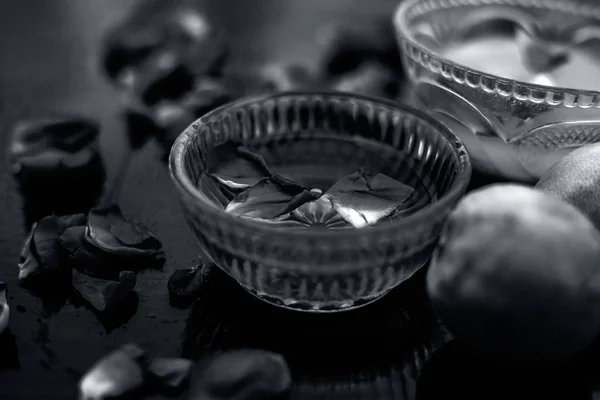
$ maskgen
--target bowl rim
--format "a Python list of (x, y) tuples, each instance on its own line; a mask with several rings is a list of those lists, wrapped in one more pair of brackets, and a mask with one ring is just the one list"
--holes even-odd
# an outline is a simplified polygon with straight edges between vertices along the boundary
[[(290, 240), (311, 238), (316, 239), (356, 239), (406, 228), (411, 228), (428, 219), (447, 206), (457, 201), (464, 192), (469, 183), (472, 171), (472, 167), (469, 155), (462, 141), (448, 128), (432, 116), (404, 104), (385, 99), (351, 93), (323, 91), (290, 91), (272, 94), (260, 95), (247, 97), (225, 104), (209, 112), (192, 123), (178, 136), (173, 145), (169, 157), (169, 167), (171, 178), (178, 190), (193, 198), (206, 214), (231, 226), (238, 226), (258, 233), (276, 235), (281, 239)], [(284, 229), (276, 227), (271, 224), (260, 223), (247, 218), (241, 218), (219, 210), (205, 199), (185, 172), (183, 155), (193, 137), (217, 115), (230, 108), (235, 108), (285, 97), (298, 97), (300, 96), (316, 96), (344, 98), (350, 100), (375, 103), (415, 116), (430, 125), (436, 130), (443, 135), (457, 157), (460, 165), (456, 175), (448, 191), (435, 202), (406, 217), (383, 224), (378, 224), (360, 229), (328, 230), (307, 230)]]
[[(516, 86), (520, 86), (528, 89), (542, 91), (548, 93), (559, 93), (575, 95), (594, 96), (592, 97), (600, 96), (600, 90), (580, 89), (557, 86), (551, 86), (531, 83), (504, 77), (484, 72), (453, 61), (440, 55), (436, 52), (429, 49), (411, 37), (406, 16), (407, 11), (417, 4), (431, 0), (405, 0), (398, 5), (393, 15), (393, 24), (396, 31), (402, 38), (420, 51), (440, 61), (440, 62), (463, 71), (467, 74), (475, 74), (494, 81), (499, 81)], [(509, 7), (515, 7), (519, 6), (533, 8), (538, 8), (554, 10), (565, 12), (567, 11), (552, 6), (552, 1), (541, 2), (534, 0), (465, 0), (438, 0), (438, 3), (449, 4), (453, 7), (474, 6), (486, 7), (492, 5), (503, 5)], [(572, 0), (555, 0), (555, 4), (573, 4)], [(581, 4), (579, 8), (573, 6), (573, 11), (580, 15)], [(600, 13), (600, 6), (590, 5), (592, 7)]]

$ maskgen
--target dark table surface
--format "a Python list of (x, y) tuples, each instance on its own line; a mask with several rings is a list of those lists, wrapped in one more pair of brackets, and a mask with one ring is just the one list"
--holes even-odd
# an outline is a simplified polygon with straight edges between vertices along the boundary
[[(19, 251), (26, 233), (21, 198), (8, 168), (5, 151), (0, 152), (0, 279), (8, 284), (12, 314), (9, 333), (4, 335), (0, 349), (0, 399), (67, 399), (76, 397), (76, 382), (95, 360), (125, 342), (134, 341), (153, 354), (163, 356), (200, 355), (210, 340), (198, 339), (194, 329), (205, 330), (208, 323), (202, 319), (206, 308), (227, 309), (228, 319), (235, 319), (235, 312), (215, 304), (221, 302), (247, 301), (245, 294), (224, 295), (219, 291), (234, 290), (226, 280), (189, 311), (169, 306), (166, 281), (173, 270), (194, 265), (198, 255), (198, 247), (184, 220), (177, 197), (155, 143), (150, 142), (131, 156), (127, 171), (118, 170), (120, 162), (129, 152), (123, 124), (119, 117), (119, 94), (102, 75), (98, 65), (98, 45), (105, 30), (123, 16), (135, 2), (131, 0), (84, 1), (80, 0), (1, 0), (0, 6), (0, 144), (5, 150), (12, 125), (21, 119), (63, 112), (73, 112), (97, 118), (102, 127), (101, 145), (108, 176), (106, 187), (111, 187), (119, 174), (126, 173), (118, 201), (125, 215), (146, 224), (161, 239), (168, 257), (162, 271), (146, 271), (139, 276), (137, 289), (139, 300), (136, 312), (123, 324), (116, 326), (104, 325), (91, 311), (70, 300), (59, 309), (49, 306), (18, 285), (17, 279)], [(227, 28), (234, 44), (233, 63), (241, 67), (269, 60), (288, 60), (311, 64), (314, 60), (314, 33), (319, 26), (338, 18), (363, 19), (393, 10), (395, 1), (332, 0), (220, 0), (202, 2), (210, 14)], [(470, 379), (488, 379), (482, 384), (493, 393), (498, 387), (515, 384), (492, 372), (479, 376), (475, 365), (481, 362), (452, 346), (444, 350), (450, 355), (438, 362), (440, 371), (427, 372), (427, 385), (457, 393), (455, 386), (469, 386)], [(551, 387), (545, 393), (570, 393), (569, 400), (591, 398), (584, 377), (569, 368), (543, 375), (535, 385)], [(266, 306), (257, 305), (246, 313), (266, 314), (232, 325), (310, 324), (299, 316), (265, 310)], [(415, 395), (415, 382), (409, 388), (395, 388), (393, 398), (443, 398), (424, 389)], [(381, 308), (373, 308), (340, 323), (367, 318), (377, 327), (377, 321), (386, 319)], [(346, 356), (352, 358), (356, 348), (365, 344), (340, 336), (334, 339), (346, 343)], [(321, 364), (330, 354), (313, 352), (310, 359), (296, 362), (304, 365)], [(318, 331), (307, 329), (305, 335), (312, 335), (312, 344), (326, 342)], [(285, 347), (286, 337), (266, 345), (278, 349)], [(360, 336), (364, 340), (378, 341), (378, 332)], [(403, 290), (422, 293), (418, 282)], [(347, 384), (344, 398), (358, 398)], [(385, 380), (396, 379), (401, 383), (385, 384), (402, 386), (405, 380), (387, 374)], [(366, 373), (374, 386), (381, 385), (376, 375)], [(253, 334), (256, 346), (261, 342), (261, 332), (255, 330)], [(468, 365), (457, 369), (451, 361)], [(329, 391), (321, 398), (334, 398)], [(326, 335), (340, 335), (330, 329)], [(293, 396), (303, 398), (299, 389)], [(418, 373), (410, 373), (416, 381)]]

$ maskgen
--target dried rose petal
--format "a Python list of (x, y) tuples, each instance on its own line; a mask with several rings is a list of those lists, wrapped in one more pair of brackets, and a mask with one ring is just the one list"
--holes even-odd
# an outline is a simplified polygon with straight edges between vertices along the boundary
[(239, 144), (234, 142), (229, 141), (215, 147), (209, 152), (207, 161), (208, 169), (207, 174), (217, 179), (218, 181), (232, 189), (245, 189), (255, 185), (263, 179), (271, 177), (272, 175), (262, 156), (252, 152)]
[(224, 81), (208, 77), (203, 77), (196, 80), (193, 89), (182, 98), (179, 102), (186, 110), (190, 110), (196, 117), (200, 117), (218, 107), (236, 98), (234, 90), (231, 86)]
[(129, 256), (153, 256), (162, 254), (162, 245), (160, 241), (148, 231), (148, 229), (140, 225), (135, 225), (124, 218), (118, 205), (111, 205), (106, 207), (92, 209), (89, 214), (86, 239), (93, 245), (107, 252), (120, 255)]
[(52, 170), (83, 167), (89, 164), (97, 154), (95, 147), (99, 129), (98, 124), (93, 120), (75, 116), (71, 117), (59, 117), (41, 118), (20, 122), (13, 128), (10, 152), (13, 173), (18, 176), (25, 174), (32, 173), (37, 170)]
[(68, 228), (78, 226), (84, 226), (87, 219), (85, 215), (80, 214), (65, 216), (49, 216), (42, 219), (33, 225), (31, 230), (26, 239), (21, 252), (19, 267), (19, 280), (24, 283), (29, 283), (33, 280), (41, 282), (50, 277), (56, 276), (68, 270), (66, 255), (60, 245), (59, 238)]
[(367, 61), (378, 61), (383, 63), (393, 70), (397, 76), (402, 76), (402, 65), (400, 53), (395, 36), (395, 31), (391, 19), (385, 18), (373, 21), (370, 25), (345, 23), (338, 22), (325, 26), (317, 32), (317, 39), (323, 50), (319, 64), (323, 74), (330, 77), (337, 76), (353, 71)]
[(0, 335), (7, 329), (9, 321), (10, 314), (10, 310), (7, 299), (7, 287), (4, 282), (0, 281)]
[(18, 123), (13, 130), (10, 148), (10, 160), (12, 171), (19, 183), (19, 187), (25, 198), (32, 222), (43, 216), (54, 213), (67, 214), (82, 211), (92, 206), (102, 191), (105, 173), (101, 157), (97, 147), (98, 125), (94, 120), (75, 116), (64, 116), (62, 117), (40, 118)]
[(198, 297), (203, 280), (202, 269), (202, 264), (195, 266), (196, 267), (175, 270), (170, 277), (167, 284), (171, 305), (180, 308), (188, 308)]
[(119, 282), (101, 279), (88, 276), (75, 270), (72, 271), (73, 281), (72, 279), (73, 286), (90, 305), (98, 311), (103, 312), (112, 310), (119, 305), (134, 291), (137, 280), (136, 275), (130, 271), (121, 271), (119, 275)]
[(198, 187), (201, 192), (206, 196), (216, 205), (220, 207), (224, 210), (227, 206), (235, 197), (237, 193), (235, 191), (224, 185), (215, 178), (209, 175), (202, 175), (198, 183)]
[(141, 65), (134, 69), (130, 69), (123, 73), (120, 79), (123, 86), (141, 98), (143, 104), (150, 106), (157, 104), (161, 100), (177, 99), (193, 88), (194, 80), (194, 76), (190, 70), (183, 64), (178, 54), (172, 51), (161, 50), (152, 56)]
[(397, 210), (413, 193), (414, 189), (383, 174), (373, 175), (361, 170), (343, 178), (332, 186), (323, 196), (331, 201), (336, 211), (349, 223), (358, 228), (373, 224)]
[(185, 388), (188, 383), (191, 369), (193, 364), (190, 360), (178, 358), (154, 358), (148, 363), (147, 370), (150, 376), (154, 379), (156, 388), (157, 386), (160, 391), (165, 391), (170, 393), (179, 391)]
[(320, 195), (310, 191), (301, 185), (277, 176), (264, 180), (249, 188), (242, 192), (233, 199), (226, 208), (225, 211), (234, 215), (257, 219), (274, 219), (282, 216), (292, 211), (307, 202), (317, 199)]
[(127, 344), (97, 361), (79, 382), (79, 400), (100, 400), (120, 398), (130, 398), (134, 393), (142, 388), (145, 380), (144, 368), (145, 362), (145, 352), (133, 344)]
[(134, 149), (138, 149), (144, 145), (148, 139), (157, 135), (160, 133), (160, 128), (154, 120), (153, 111), (151, 108), (143, 104), (141, 100), (133, 93), (127, 93), (124, 97), (124, 103), (122, 115), (127, 128), (127, 132), (130, 146)]
[(67, 229), (59, 239), (60, 245), (67, 253), (73, 267), (80, 271), (92, 276), (108, 279), (117, 279), (120, 272), (130, 270), (139, 270), (149, 268), (160, 268), (164, 264), (165, 258), (160, 241), (148, 232), (144, 227), (133, 225), (124, 219), (116, 205), (90, 211), (88, 223), (85, 227), (75, 227)]
[(228, 352), (213, 356), (206, 360), (201, 361), (192, 368), (189, 391), (186, 399), (191, 400), (218, 399), (259, 400), (279, 399), (289, 390), (291, 383), (291, 375), (285, 360), (281, 355), (263, 350), (243, 349)]
[(346, 74), (341, 76), (339, 80), (334, 84), (333, 89), (337, 91), (361, 94), (370, 96), (395, 98), (399, 93), (400, 86), (399, 81), (390, 70), (380, 64), (373, 62), (366, 62), (355, 70)]
[(226, 59), (227, 53), (227, 47), (220, 29), (211, 24), (205, 16), (194, 9), (186, 6), (158, 1), (145, 1), (131, 11), (130, 16), (110, 31), (104, 42), (104, 68), (110, 78), (117, 79), (125, 70), (136, 68), (157, 52), (169, 48), (180, 56), (186, 67), (195, 75), (215, 74), (220, 72)]
[(316, 89), (316, 79), (313, 77), (308, 69), (301, 65), (291, 64), (275, 64), (268, 64), (260, 69), (258, 75), (258, 81), (255, 83), (261, 91), (278, 92), (300, 90)]

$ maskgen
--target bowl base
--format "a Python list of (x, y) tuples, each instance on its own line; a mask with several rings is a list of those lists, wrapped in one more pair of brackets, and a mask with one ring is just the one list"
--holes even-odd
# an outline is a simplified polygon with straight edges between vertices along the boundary
[(393, 289), (390, 289), (374, 296), (365, 297), (353, 300), (343, 301), (313, 301), (289, 299), (284, 299), (261, 292), (255, 290), (238, 282), (241, 287), (257, 298), (271, 305), (282, 308), (294, 311), (314, 313), (334, 313), (354, 310), (372, 303), (382, 298)]

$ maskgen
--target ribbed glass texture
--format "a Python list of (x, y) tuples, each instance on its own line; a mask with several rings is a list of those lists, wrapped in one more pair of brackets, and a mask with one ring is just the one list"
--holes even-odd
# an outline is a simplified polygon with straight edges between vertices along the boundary
[[(238, 101), (215, 110), (195, 122), (179, 136), (171, 151), (170, 167), (173, 180), (180, 193), (186, 218), (204, 251), (219, 266), (248, 290), (266, 301), (289, 308), (310, 311), (336, 311), (356, 307), (376, 299), (405, 280), (427, 262), (437, 241), (441, 227), (450, 210), (464, 192), (470, 177), (471, 167), (467, 152), (459, 139), (443, 126), (423, 113), (391, 102), (346, 94), (308, 93), (284, 93)], [(230, 215), (214, 204), (195, 185), (206, 168), (206, 156), (211, 149), (226, 140), (236, 140), (253, 145), (262, 144), (272, 146), (274, 142), (289, 142), (300, 137), (324, 136), (363, 138), (386, 144), (391, 154), (382, 155), (381, 167), (391, 176), (410, 176), (424, 187), (432, 200), (430, 204), (412, 214), (367, 228), (334, 230), (286, 229)], [(336, 154), (336, 149), (329, 146), (319, 147), (317, 140), (315, 145), (306, 146), (307, 157), (341, 157), (360, 158), (362, 154)], [(410, 169), (410, 175), (401, 169)]]

